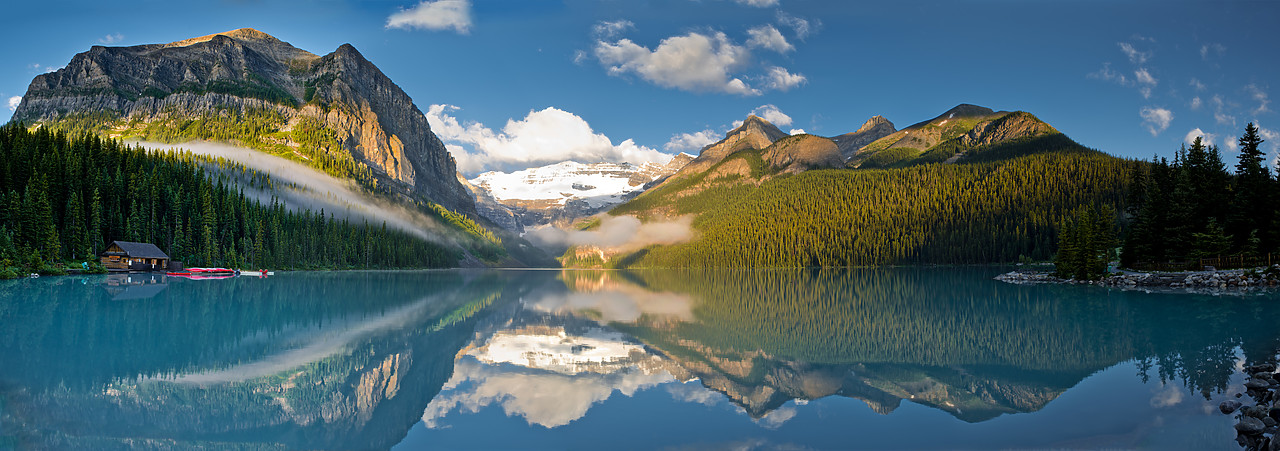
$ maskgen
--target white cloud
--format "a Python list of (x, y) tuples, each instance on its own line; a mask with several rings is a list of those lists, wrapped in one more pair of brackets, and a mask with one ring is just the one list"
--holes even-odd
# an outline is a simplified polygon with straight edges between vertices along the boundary
[(1195, 128), (1187, 133), (1184, 138), (1184, 142), (1189, 145), (1193, 143), (1196, 138), (1200, 138), (1203, 144), (1207, 146), (1213, 145), (1215, 139), (1215, 135), (1206, 133), (1199, 128)]
[(1268, 146), (1272, 152), (1280, 151), (1280, 133), (1272, 129), (1266, 128), (1259, 124), (1255, 123), (1255, 125), (1258, 129), (1259, 136), (1265, 140), (1264, 145)]
[(1225, 53), (1226, 49), (1222, 44), (1216, 43), (1206, 44), (1201, 46), (1200, 53), (1202, 59), (1208, 60), (1210, 54), (1214, 54), (1218, 56), (1222, 56)]
[(1143, 119), (1144, 124), (1152, 136), (1156, 136), (1168, 128), (1174, 117), (1173, 112), (1167, 109), (1161, 108), (1144, 107), (1140, 111), (1140, 115)]
[(791, 129), (788, 133), (788, 134), (793, 135), (806, 134), (807, 132), (803, 129)]
[(627, 30), (634, 27), (634, 23), (627, 20), (618, 20), (614, 21), (602, 21), (593, 26), (592, 31), (593, 35), (598, 39), (610, 39), (615, 37)]
[(386, 28), (441, 30), (452, 29), (461, 34), (468, 34), (472, 25), (470, 0), (439, 0), (435, 1), (425, 0), (408, 9), (401, 9), (387, 18)]
[(1139, 86), (1139, 90), (1144, 99), (1149, 99), (1153, 88), (1158, 84), (1158, 80), (1153, 77), (1146, 68), (1140, 68), (1135, 71), (1135, 79)]
[(1145, 52), (1137, 50), (1135, 47), (1128, 43), (1120, 42), (1118, 45), (1123, 53), (1125, 53), (1131, 62), (1136, 65), (1144, 65), (1151, 57), (1153, 52)]
[(1238, 143), (1230, 139), (1225, 140), (1224, 145), (1229, 151), (1234, 152), (1238, 151), (1239, 147)]
[(799, 86), (807, 81), (806, 77), (800, 74), (791, 74), (784, 68), (775, 66), (770, 68), (765, 77), (765, 84), (766, 88), (784, 92)]
[(1126, 76), (1110, 68), (1110, 63), (1104, 63), (1102, 68), (1095, 72), (1086, 75), (1087, 77), (1106, 81), (1113, 81), (1126, 86), (1130, 84), (1131, 82)]
[(1268, 107), (1270, 102), (1267, 93), (1260, 88), (1255, 84), (1250, 84), (1245, 86), (1245, 90), (1249, 92), (1250, 96), (1259, 103), (1259, 106), (1253, 110), (1253, 114), (1257, 115), (1272, 111)]
[(747, 47), (768, 49), (784, 54), (795, 49), (776, 28), (770, 25), (763, 25), (748, 30), (749, 38), (746, 43)]
[(22, 96), (14, 96), (9, 98), (8, 99), (8, 108), (12, 111), (16, 111), (22, 100)]
[(1202, 106), (1202, 102), (1201, 98), (1197, 96), (1192, 99), (1190, 103), (1190, 108), (1193, 110), (1197, 110)]
[(777, 19), (779, 23), (792, 29), (797, 39), (803, 40), (806, 38), (820, 26), (820, 22), (815, 21), (811, 22), (805, 19), (790, 15), (781, 11), (777, 11)]
[(770, 7), (774, 7), (779, 4), (779, 0), (733, 0), (737, 3), (741, 5), (761, 8)]
[(695, 32), (666, 38), (653, 50), (623, 38), (615, 42), (597, 41), (593, 53), (611, 75), (635, 74), (645, 80), (665, 88), (673, 88), (694, 92), (716, 92), (748, 96), (761, 95), (760, 91), (750, 87), (739, 78), (735, 78), (731, 74), (746, 65), (751, 56), (749, 50), (730, 41), (724, 33), (718, 32), (710, 36)]
[(577, 115), (552, 107), (537, 111), (531, 111), (521, 120), (510, 119), (499, 133), (478, 122), (461, 123), (449, 113), (458, 110), (456, 106), (435, 104), (429, 107), (426, 115), (433, 131), (444, 141), (457, 162), (460, 172), (471, 173), (487, 170), (503, 170), (520, 169), (570, 160), (586, 163), (601, 162), (664, 163), (670, 160), (671, 155), (635, 144), (630, 138), (615, 145), (607, 136), (594, 132), (588, 123)]
[(98, 39), (99, 43), (107, 45), (114, 44), (120, 42), (124, 39), (123, 35), (119, 33), (109, 34), (103, 37)]
[(576, 50), (574, 53), (573, 62), (579, 65), (583, 64), (589, 57), (586, 51), (582, 50)]
[(711, 129), (707, 129), (702, 131), (691, 133), (685, 133), (674, 135), (664, 146), (664, 150), (675, 152), (682, 151), (699, 150), (708, 145), (716, 142), (720, 139), (718, 134)]
[(1203, 91), (1207, 88), (1201, 81), (1194, 77), (1189, 81), (1189, 86), (1193, 87), (1197, 91)]
[(792, 123), (792, 118), (784, 113), (777, 107), (771, 104), (766, 104), (754, 109), (750, 114), (755, 115), (771, 123), (776, 126), (781, 127), (790, 126)]

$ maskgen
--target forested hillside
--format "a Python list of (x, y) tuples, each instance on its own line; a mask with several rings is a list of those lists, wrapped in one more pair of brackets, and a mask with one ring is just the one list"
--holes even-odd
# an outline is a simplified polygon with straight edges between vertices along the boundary
[(17, 123), (0, 127), (0, 265), (34, 270), (62, 261), (92, 259), (113, 240), (151, 242), (188, 266), (241, 266), (279, 268), (362, 268), (441, 267), (457, 265), (462, 252), (379, 224), (353, 223), (314, 210), (292, 211), (279, 202), (263, 204), (234, 189), (222, 171), (208, 172), (189, 154), (151, 152), (87, 134), (72, 136), (42, 128), (31, 131)]
[[(657, 215), (698, 215), (693, 224), (700, 237), (686, 244), (651, 247), (612, 259), (610, 266), (667, 267), (779, 267), (1012, 262), (1024, 258), (1043, 260), (1054, 256), (1058, 222), (1068, 213), (1086, 204), (1122, 205), (1131, 166), (1138, 164), (1081, 147), (1069, 141), (1066, 147), (1000, 160), (962, 164), (930, 164), (896, 169), (818, 170), (771, 178), (758, 185), (746, 183), (711, 185), (692, 194), (648, 193), (614, 210), (612, 214), (638, 214), (651, 220)], [(724, 160), (744, 159), (760, 172), (758, 153), (745, 151)]]

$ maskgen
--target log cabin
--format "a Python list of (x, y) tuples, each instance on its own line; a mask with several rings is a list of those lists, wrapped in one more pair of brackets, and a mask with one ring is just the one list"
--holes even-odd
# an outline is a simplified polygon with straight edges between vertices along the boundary
[(141, 271), (163, 271), (168, 268), (170, 257), (153, 244), (119, 241), (113, 241), (100, 256), (101, 262), (108, 270), (120, 271), (124, 270)]

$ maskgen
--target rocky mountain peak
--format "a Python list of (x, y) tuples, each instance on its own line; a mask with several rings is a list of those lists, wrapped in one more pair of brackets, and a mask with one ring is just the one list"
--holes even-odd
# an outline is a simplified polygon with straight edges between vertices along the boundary
[(891, 130), (896, 131), (892, 122), (880, 115), (876, 115), (868, 119), (855, 133), (864, 133), (870, 130), (886, 126)]
[(897, 131), (893, 123), (882, 116), (877, 115), (868, 119), (857, 131), (830, 138), (838, 147), (842, 156), (846, 160), (853, 156), (858, 149)]
[(989, 108), (970, 104), (959, 104), (936, 118), (934, 119), (947, 119), (957, 117), (974, 117), (989, 116), (995, 114), (995, 111)]
[[(147, 124), (148, 129), (171, 127), (177, 133), (186, 121), (237, 121), (254, 114), (264, 121), (258, 131), (230, 138), (243, 144), (311, 162), (321, 158), (347, 169), (345, 174), (381, 191), (428, 199), (462, 213), (474, 213), (474, 202), (465, 187), (457, 181), (455, 162), (410, 97), (349, 43), (322, 58), (258, 30), (243, 28), (169, 43), (119, 47), (98, 46), (74, 56), (64, 69), (34, 77), (12, 120), (55, 125), (87, 115), (96, 118), (90, 126), (107, 135), (134, 134), (146, 139), (188, 140), (213, 138), (199, 133), (152, 138), (145, 129), (130, 129), (136, 124)], [(316, 129), (314, 134), (326, 138), (323, 148), (297, 141), (290, 131), (301, 125)]]
[(241, 28), (225, 32), (177, 41), (158, 46), (162, 48), (187, 47), (197, 44), (214, 41), (230, 40), (250, 48), (277, 61), (286, 63), (295, 60), (311, 61), (319, 57), (315, 54), (295, 47), (288, 43), (278, 39), (271, 35), (252, 28)]

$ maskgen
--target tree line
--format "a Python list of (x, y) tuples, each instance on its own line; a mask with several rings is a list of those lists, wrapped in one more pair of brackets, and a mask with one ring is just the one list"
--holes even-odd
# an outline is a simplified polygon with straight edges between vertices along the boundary
[(1131, 267), (1154, 263), (1192, 262), (1202, 258), (1230, 255), (1260, 256), (1280, 249), (1280, 211), (1274, 201), (1280, 186), (1264, 160), (1265, 154), (1259, 146), (1264, 142), (1256, 125), (1249, 123), (1238, 141), (1239, 151), (1233, 173), (1229, 172), (1217, 146), (1207, 145), (1199, 138), (1176, 152), (1172, 163), (1164, 158), (1155, 158), (1148, 164), (1133, 167), (1130, 176), (1132, 189), (1127, 201), (1127, 233), (1123, 242), (1121, 265)]
[(13, 122), (0, 129), (0, 272), (55, 270), (66, 261), (94, 260), (112, 240), (151, 242), (188, 266), (244, 266), (288, 269), (442, 267), (455, 265), (461, 252), (378, 224), (354, 223), (321, 211), (287, 209), (281, 201), (262, 202), (247, 197), (224, 171), (207, 172), (191, 153), (161, 153), (84, 133), (72, 135), (43, 128), (32, 130)]
[[(700, 238), (688, 243), (647, 248), (618, 260), (640, 267), (816, 267), (903, 264), (948, 264), (1010, 262), (1022, 259), (1048, 260), (1054, 255), (1062, 217), (1085, 205), (1108, 205), (1120, 210), (1129, 181), (1126, 175), (1136, 163), (1077, 146), (1005, 160), (967, 164), (929, 164), (904, 168), (863, 170), (818, 170), (769, 179), (759, 186), (745, 184), (712, 187), (673, 201), (673, 214), (699, 214), (693, 224)], [(627, 204), (613, 212), (629, 212)], [(654, 201), (643, 196), (631, 202)]]

